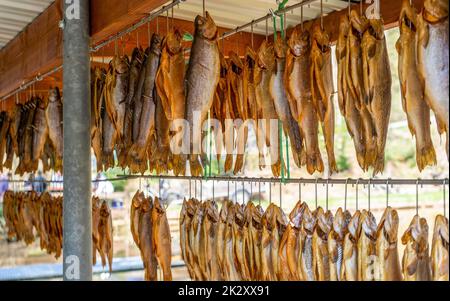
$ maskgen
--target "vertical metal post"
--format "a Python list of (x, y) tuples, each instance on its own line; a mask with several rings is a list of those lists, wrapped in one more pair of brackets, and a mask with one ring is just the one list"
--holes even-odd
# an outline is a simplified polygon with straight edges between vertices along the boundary
[(63, 113), (64, 135), (64, 193), (63, 216), (64, 221), (63, 246), (63, 259), (64, 281), (92, 281), (92, 244), (91, 167), (90, 124), (91, 113), (90, 102), (89, 21), (89, 1), (83, 0), (78, 2), (70, 2), (64, 1), (63, 46), (63, 77), (64, 99)]

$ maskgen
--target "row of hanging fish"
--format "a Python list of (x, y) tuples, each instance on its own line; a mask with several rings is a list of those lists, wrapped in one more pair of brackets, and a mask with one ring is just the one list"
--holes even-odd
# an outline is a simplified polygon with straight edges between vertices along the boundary
[(102, 202), (98, 197), (94, 196), (92, 198), (92, 228), (93, 250), (93, 265), (95, 265), (97, 261), (97, 252), (100, 254), (102, 266), (105, 267), (107, 262), (108, 262), (110, 274), (112, 272), (113, 252), (113, 228), (111, 211), (106, 200)]
[(63, 239), (62, 224), (62, 196), (51, 196), (47, 191), (40, 195), (34, 191), (28, 192), (19, 192), (7, 191), (4, 196), (3, 205), (3, 215), (6, 223), (7, 231), (7, 235), (10, 240), (15, 238), (18, 242), (23, 240), (28, 246), (35, 241), (36, 234), (40, 239), (40, 246), (41, 250), (46, 250), (48, 254), (54, 254), (56, 259), (61, 256)]
[(137, 191), (132, 200), (130, 214), (130, 224), (132, 236), (135, 243), (139, 248), (144, 267), (145, 273), (145, 281), (157, 281), (157, 268), (160, 267), (163, 273), (163, 281), (172, 281), (171, 264), (172, 251), (171, 246), (171, 237), (169, 225), (167, 218), (165, 209), (158, 198), (145, 197), (143, 192)]
[(12, 112), (2, 112), (0, 116), (0, 170), (6, 169), (13, 170), (13, 161), (15, 156), (19, 158), (19, 164), (15, 169), (15, 173), (21, 176), (28, 172), (37, 172), (40, 161), (44, 172), (52, 170), (62, 172), (63, 145), (62, 100), (58, 88), (51, 89), (45, 98), (33, 97), (25, 104), (17, 104)]
[(422, 171), (427, 165), (436, 165), (436, 154), (431, 137), (430, 122), (430, 108), (435, 113), (439, 134), (447, 134), (446, 150), (448, 156), (448, 121), (449, 117), (448, 94), (449, 67), (448, 38), (448, 1), (425, 1), (424, 9), (419, 15), (409, 1), (403, 0), (400, 16), (400, 37), (396, 43), (396, 47), (399, 54), (399, 60), (398, 69), (401, 88), (403, 109), (406, 113), (410, 131), (416, 140), (416, 159), (418, 167)]
[(366, 210), (356, 211), (353, 215), (339, 208), (335, 214), (321, 208), (311, 211), (306, 203), (299, 201), (287, 218), (280, 208), (272, 203), (265, 211), (251, 202), (244, 205), (225, 201), (219, 211), (217, 204), (211, 201), (201, 202), (195, 199), (184, 200), (180, 216), (180, 238), (181, 252), (191, 278), (198, 281), (212, 280), (241, 281), (364, 281), (377, 280), (384, 281), (415, 280), (448, 280), (448, 263), (449, 255), (448, 220), (440, 215), (436, 217), (432, 246), (430, 255), (428, 241), (428, 227), (425, 219), (415, 216), (401, 240), (406, 247), (401, 264), (397, 246), (399, 219), (397, 212), (389, 206), (385, 211), (378, 225), (372, 213)]
[(336, 47), (336, 54), (338, 65), (338, 97), (339, 109), (346, 122), (347, 127), (354, 144), (358, 162), (361, 168), (366, 171), (369, 167), (373, 167), (373, 174), (383, 172), (385, 162), (384, 155), (391, 108), (391, 89), (392, 81), (388, 55), (384, 33), (383, 20), (379, 19), (367, 19), (364, 15), (360, 15), (357, 10), (352, 10), (350, 15), (343, 15), (340, 20), (339, 29), (339, 35)]

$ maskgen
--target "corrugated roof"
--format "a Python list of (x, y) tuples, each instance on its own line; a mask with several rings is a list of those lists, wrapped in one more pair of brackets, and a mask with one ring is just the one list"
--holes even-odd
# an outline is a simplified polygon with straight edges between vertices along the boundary
[(0, 49), (2, 48), (10, 41), (50, 5), (55, 0), (0, 0)]
[[(211, 15), (218, 26), (234, 29), (233, 28), (247, 23), (253, 20), (268, 14), (270, 9), (276, 10), (278, 6), (275, 0), (205, 0), (205, 8)], [(187, 0), (174, 9), (174, 17), (180, 19), (192, 21), (195, 15), (202, 13), (203, 5), (203, 0)], [(323, 13), (325, 15), (333, 11), (344, 9), (348, 6), (348, 0), (322, 0), (323, 6)], [(316, 0), (310, 4), (304, 6), (303, 13), (303, 19), (304, 21), (316, 18), (320, 16), (320, 0)], [(287, 23), (287, 27), (294, 26), (300, 23), (300, 7), (286, 14)], [(254, 32), (260, 34), (264, 34), (266, 30), (265, 27), (265, 21), (254, 27)], [(286, 7), (299, 3), (302, 0), (288, 0)], [(269, 32), (272, 32), (272, 22), (269, 22)], [(244, 30), (250, 33), (250, 27)]]

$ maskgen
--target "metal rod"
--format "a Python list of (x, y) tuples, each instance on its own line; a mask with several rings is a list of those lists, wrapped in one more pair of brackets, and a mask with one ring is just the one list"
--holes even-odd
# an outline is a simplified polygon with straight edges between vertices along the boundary
[(26, 83), (21, 85), (16, 89), (11, 92), (0, 98), (0, 101), (3, 101), (16, 94), (25, 90), (33, 85), (37, 82), (42, 80), (42, 79), (51, 75), (57, 72), (62, 69), (63, 65), (60, 65), (43, 74), (39, 74), (33, 79)]
[(184, 2), (187, 0), (175, 0), (170, 3), (164, 6), (158, 10), (153, 13), (151, 13), (146, 17), (142, 19), (138, 22), (132, 26), (124, 30), (113, 35), (99, 44), (92, 48), (91, 49), (92, 53), (97, 51), (101, 48), (107, 45), (113, 41), (135, 30), (148, 22), (152, 21), (160, 15), (171, 9), (171, 8), (176, 6), (182, 2)]
[[(63, 53), (64, 59), (63, 66), (65, 66), (63, 74), (64, 98), (63, 114), (64, 134), (64, 157), (63, 161), (64, 177), (63, 224), (63, 261), (64, 281), (92, 281), (92, 241), (91, 166), (90, 126), (91, 112), (90, 100), (89, 23), (89, 1), (79, 1), (80, 18), (66, 19), (63, 31)], [(64, 1), (64, 11), (68, 10), (71, 4)]]
[[(436, 186), (441, 186), (444, 181), (448, 185), (450, 179), (390, 179), (389, 180), (390, 185), (416, 185), (417, 180), (419, 180), (419, 185)], [(240, 182), (244, 181), (247, 182), (276, 183), (280, 182), (279, 178), (234, 177), (225, 176), (211, 176), (210, 180), (220, 181), (227, 182), (225, 181)], [(162, 176), (155, 175), (128, 175), (124, 176), (117, 176), (117, 180), (136, 179), (140, 177), (145, 178), (159, 178), (177, 180), (200, 180), (204, 178), (200, 177), (183, 176), (161, 175)], [(370, 179), (344, 179), (337, 179), (330, 178), (328, 181), (329, 184), (338, 185), (342, 185), (349, 184), (353, 185), (358, 184), (368, 184)], [(296, 178), (284, 179), (287, 184), (301, 183), (304, 184), (316, 184), (316, 180), (318, 184), (327, 184), (327, 179), (321, 178), (316, 179)], [(385, 185), (387, 180), (388, 179), (371, 179), (370, 180), (371, 185)]]
[[(268, 13), (268, 14), (264, 16), (242, 25), (237, 27), (234, 29), (224, 33), (219, 39), (223, 39), (233, 35), (244, 30), (244, 29), (249, 27), (253, 24), (256, 24), (267, 20), (273, 17), (271, 13)], [(276, 15), (281, 16), (286, 12), (298, 8), (316, 1), (317, 0), (304, 0), (300, 2), (284, 8), (284, 9), (279, 10), (274, 12)]]

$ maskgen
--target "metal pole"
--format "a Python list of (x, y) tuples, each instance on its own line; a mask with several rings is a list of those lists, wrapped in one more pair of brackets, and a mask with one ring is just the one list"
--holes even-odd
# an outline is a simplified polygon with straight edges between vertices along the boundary
[(92, 281), (92, 245), (91, 168), (90, 123), (91, 114), (90, 101), (89, 23), (89, 0), (78, 1), (78, 5), (64, 3), (65, 20), (63, 32), (63, 66), (64, 104), (63, 108), (64, 140), (64, 192), (63, 215), (64, 222), (63, 245), (63, 262), (64, 280), (73, 281)]

